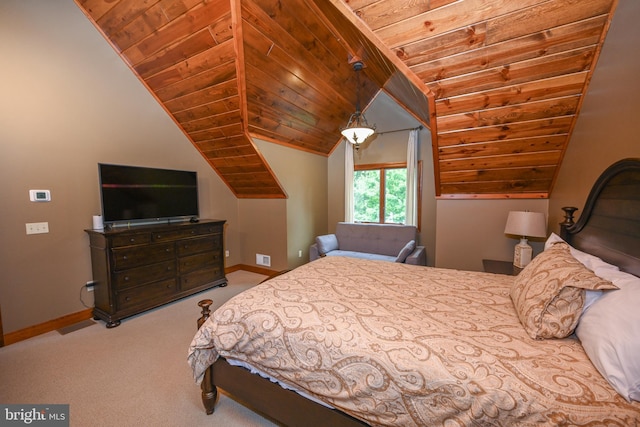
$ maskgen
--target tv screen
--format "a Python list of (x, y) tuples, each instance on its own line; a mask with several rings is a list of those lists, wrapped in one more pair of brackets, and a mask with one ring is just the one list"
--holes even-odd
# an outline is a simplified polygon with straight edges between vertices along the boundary
[(198, 201), (197, 176), (196, 171), (186, 171), (106, 164), (99, 164), (99, 173), (103, 219), (105, 223), (153, 221), (184, 217), (195, 217), (199, 216)]

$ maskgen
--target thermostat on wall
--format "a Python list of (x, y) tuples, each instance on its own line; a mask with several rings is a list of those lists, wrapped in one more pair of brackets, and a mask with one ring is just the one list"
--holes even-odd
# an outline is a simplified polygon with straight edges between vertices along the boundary
[(51, 201), (51, 197), (50, 190), (29, 190), (30, 197), (30, 201), (35, 202), (46, 202)]

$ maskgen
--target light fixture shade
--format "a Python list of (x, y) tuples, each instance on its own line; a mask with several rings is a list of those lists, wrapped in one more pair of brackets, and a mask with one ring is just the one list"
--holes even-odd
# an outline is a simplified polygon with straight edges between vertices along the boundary
[(509, 213), (504, 232), (506, 234), (516, 235), (522, 237), (546, 237), (547, 233), (546, 226), (546, 219), (544, 213), (523, 211), (511, 211)]
[(354, 114), (352, 114), (346, 127), (341, 130), (341, 134), (352, 144), (357, 145), (361, 144), (370, 136), (375, 132), (375, 126), (370, 126), (365, 117), (358, 109)]
[(357, 145), (362, 143), (370, 136), (376, 131), (373, 128), (364, 126), (354, 126), (352, 127), (347, 127), (342, 130), (341, 133), (351, 144)]

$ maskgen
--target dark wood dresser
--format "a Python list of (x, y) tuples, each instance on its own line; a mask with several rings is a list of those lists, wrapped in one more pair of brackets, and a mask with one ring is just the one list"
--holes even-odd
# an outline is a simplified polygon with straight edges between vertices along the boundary
[(94, 285), (95, 306), (93, 312), (94, 318), (106, 321), (108, 328), (118, 326), (122, 319), (216, 286), (226, 286), (227, 282), (224, 271), (223, 220), (202, 220), (196, 223), (184, 222), (180, 223), (107, 230), (84, 230), (89, 234)]

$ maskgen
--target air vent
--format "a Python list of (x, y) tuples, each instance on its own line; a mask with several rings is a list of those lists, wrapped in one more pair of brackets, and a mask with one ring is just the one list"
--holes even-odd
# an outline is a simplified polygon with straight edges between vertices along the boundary
[(256, 264), (258, 265), (270, 267), (271, 265), (270, 255), (257, 254), (256, 255)]

